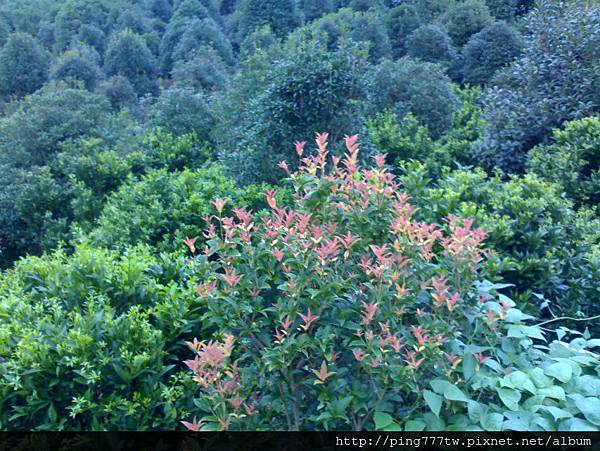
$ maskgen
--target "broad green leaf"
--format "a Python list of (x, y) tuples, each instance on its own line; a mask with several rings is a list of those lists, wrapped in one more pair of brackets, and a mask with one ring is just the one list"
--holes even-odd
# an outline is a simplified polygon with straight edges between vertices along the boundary
[(472, 354), (465, 354), (462, 364), (463, 374), (466, 381), (472, 378), (475, 373), (477, 362), (475, 358)]
[(545, 375), (543, 370), (540, 368), (535, 368), (530, 370), (529, 374), (531, 378), (535, 385), (539, 388), (545, 388), (551, 386), (553, 382), (552, 379)]
[(538, 406), (542, 409), (550, 413), (553, 417), (555, 421), (557, 421), (566, 418), (572, 418), (573, 416), (571, 413), (563, 409), (557, 408), (559, 407), (549, 406)]
[(389, 425), (394, 422), (394, 419), (388, 413), (382, 412), (375, 412), (373, 418), (375, 425), (376, 430), (381, 430)]
[(438, 418), (432, 413), (429, 412), (423, 415), (423, 420), (425, 421), (427, 430), (430, 431), (440, 431), (445, 430), (446, 424), (442, 419)]
[(558, 362), (551, 365), (544, 371), (546, 375), (553, 377), (564, 383), (565, 383), (572, 379), (573, 371), (570, 365), (566, 363), (562, 362)]
[(576, 406), (582, 413), (589, 422), (597, 426), (600, 426), (600, 399), (596, 397), (583, 397), (575, 401)]
[(423, 422), (418, 420), (410, 420), (406, 422), (404, 429), (406, 431), (412, 431), (419, 432), (424, 430), (426, 426), (427, 425)]
[(474, 422), (479, 422), (482, 416), (486, 414), (489, 409), (487, 406), (476, 401), (470, 400), (467, 404), (468, 415), (470, 420)]
[(521, 398), (521, 393), (513, 389), (507, 388), (497, 388), (498, 395), (504, 404), (511, 410), (518, 410), (519, 406), (519, 402)]
[(540, 329), (534, 326), (516, 325), (510, 325), (508, 328), (508, 337), (515, 338), (522, 338), (526, 337), (538, 339), (546, 341)]
[(540, 388), (537, 390), (537, 394), (543, 396), (547, 397), (561, 400), (565, 401), (565, 393), (562, 387), (556, 386), (553, 386), (545, 388)]
[(483, 415), (480, 422), (484, 430), (489, 431), (501, 431), (503, 427), (504, 417), (502, 414), (496, 413), (488, 413)]
[(439, 415), (443, 400), (441, 396), (435, 393), (428, 390), (424, 390), (423, 393), (424, 398), (427, 404), (433, 413), (439, 418)]
[(464, 393), (457, 387), (453, 384), (448, 381), (437, 379), (429, 382), (435, 392), (444, 396), (445, 399), (453, 401), (458, 401), (467, 402), (468, 399)]
[(600, 378), (588, 375), (583, 375), (578, 378), (579, 385), (581, 386), (581, 391), (582, 395), (590, 397), (600, 397)]
[(535, 386), (527, 374), (521, 371), (514, 371), (508, 375), (503, 378), (500, 382), (501, 386), (510, 388), (519, 389), (525, 389), (534, 395), (536, 392)]

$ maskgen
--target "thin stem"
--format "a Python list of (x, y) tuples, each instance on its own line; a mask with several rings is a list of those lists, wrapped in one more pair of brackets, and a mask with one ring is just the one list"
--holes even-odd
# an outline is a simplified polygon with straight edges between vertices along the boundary
[(597, 315), (592, 317), (586, 318), (580, 318), (566, 317), (568, 316), (554, 318), (550, 320), (545, 321), (541, 323), (537, 324), (537, 326), (541, 326), (547, 324), (557, 321), (563, 320), (580, 321), (589, 321), (597, 319), (600, 319), (600, 315)]

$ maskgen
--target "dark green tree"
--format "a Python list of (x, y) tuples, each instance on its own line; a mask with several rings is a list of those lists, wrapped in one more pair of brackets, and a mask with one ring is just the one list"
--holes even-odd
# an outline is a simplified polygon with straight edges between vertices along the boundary
[(407, 55), (414, 58), (418, 58), (424, 61), (438, 63), (448, 67), (455, 57), (455, 51), (450, 38), (443, 29), (434, 25), (423, 25), (411, 33), (407, 38), (405, 43)]
[(99, 66), (100, 57), (96, 51), (92, 48), (84, 45), (78, 45), (59, 56), (50, 68), (50, 78), (54, 80), (75, 81), (81, 81), (88, 90), (93, 91), (103, 76)]
[(272, 32), (269, 26), (267, 25), (255, 31), (245, 38), (240, 45), (240, 54), (242, 59), (243, 59), (261, 49), (267, 49), (278, 44), (278, 41)]
[(388, 109), (402, 119), (409, 111), (423, 124), (427, 126), (433, 137), (437, 138), (450, 126), (453, 114), (457, 109), (459, 103), (450, 81), (441, 66), (405, 57), (395, 62), (387, 60), (373, 68), (369, 76), (370, 81), (369, 98), (369, 111), (371, 116)]
[(101, 0), (66, 0), (62, 5), (56, 16), (55, 23), (55, 39), (58, 50), (64, 50), (68, 48), (74, 38), (83, 38), (84, 42), (94, 46), (98, 51), (102, 51), (92, 43), (85, 39), (86, 35), (90, 37), (94, 35), (105, 34), (108, 28), (110, 11), (105, 2)]
[(376, 61), (391, 56), (391, 46), (385, 28), (382, 15), (378, 11), (356, 12), (348, 8), (344, 8), (334, 13), (326, 15), (300, 30), (298, 34), (310, 36), (317, 41), (325, 44), (328, 50), (333, 51), (350, 41), (368, 47), (370, 61)]
[(245, 83), (243, 70), (237, 78), (231, 91), (233, 105), (223, 117), (225, 126), (218, 134), (222, 158), (243, 181), (273, 181), (285, 175), (282, 171), (277, 173), (272, 170), (280, 160), (287, 160), (291, 167), (298, 161), (294, 151), (294, 140), (312, 141), (316, 132), (330, 132), (330, 143), (334, 149), (345, 134), (357, 133), (362, 123), (362, 104), (366, 95), (363, 75), (366, 65), (365, 54), (354, 47), (343, 47), (334, 52), (329, 52), (321, 46), (311, 41), (286, 48), (282, 56), (274, 60), (258, 78), (266, 80), (260, 89), (251, 89), (238, 97), (232, 97), (238, 92), (235, 83)]
[(59, 83), (46, 86), (20, 103), (18, 109), (10, 115), (0, 119), (0, 162), (26, 168), (36, 165), (43, 165), (57, 152), (66, 141), (82, 136), (96, 134), (105, 122), (110, 108), (106, 100), (101, 96), (82, 89), (71, 88), (64, 84)]
[(175, 86), (163, 92), (149, 112), (146, 125), (150, 128), (155, 128), (159, 127), (177, 136), (193, 132), (202, 143), (212, 144), (211, 135), (216, 122), (210, 107), (209, 100), (205, 94), (190, 86)]
[(494, 17), (499, 20), (512, 21), (517, 17), (525, 14), (531, 10), (535, 4), (535, 0), (485, 0), (485, 1)]
[(300, 25), (300, 15), (297, 8), (295, 0), (240, 0), (237, 7), (239, 10), (239, 25), (240, 39), (244, 38), (257, 29), (265, 25), (269, 25), (275, 34), (280, 37), (284, 36)]
[(421, 24), (417, 11), (414, 5), (410, 4), (401, 4), (390, 9), (385, 18), (385, 22), (392, 48), (394, 58), (398, 58), (405, 55), (405, 42), (408, 35), (418, 28)]
[(201, 46), (187, 54), (186, 59), (176, 61), (172, 71), (172, 78), (176, 83), (183, 84), (207, 91), (213, 91), (222, 90), (226, 85), (229, 77), (228, 68), (217, 51), (208, 46)]
[(305, 22), (310, 22), (319, 18), (326, 14), (333, 12), (334, 8), (333, 0), (300, 0), (299, 5), (304, 17)]
[(488, 165), (494, 165), (510, 171), (523, 169), (528, 150), (548, 139), (552, 129), (560, 127), (563, 122), (598, 113), (600, 105), (600, 5), (574, 2), (552, 1), (543, 0), (523, 21), (525, 46), (521, 57), (498, 75), (493, 87), (488, 90), (484, 98), (484, 117), (486, 124), (478, 150), (480, 159)]
[(39, 44), (36, 39), (25, 33), (18, 32), (10, 35), (10, 36), (0, 51), (0, 95), (6, 98), (14, 96), (21, 97), (32, 93), (41, 87), (47, 79), (50, 60), (50, 55)]
[(463, 48), (463, 80), (468, 83), (475, 84), (484, 84), (488, 82), (498, 70), (514, 61), (520, 55), (523, 45), (523, 41), (519, 33), (510, 25), (505, 22), (495, 22), (473, 36)]
[(158, 89), (156, 81), (156, 64), (152, 54), (142, 39), (137, 35), (129, 30), (125, 30), (112, 36), (109, 42), (105, 56), (104, 66), (107, 76), (117, 75), (121, 75), (127, 78), (131, 83), (138, 95), (152, 94), (156, 94)]
[(126, 77), (120, 75), (112, 76), (100, 83), (99, 92), (107, 98), (111, 105), (113, 110), (119, 111), (123, 108), (128, 108), (134, 112), (137, 108), (139, 103), (137, 94), (134, 88), (130, 82)]
[(221, 29), (211, 18), (206, 19), (195, 19), (188, 22), (177, 44), (173, 50), (172, 57), (173, 62), (186, 60), (195, 54), (198, 48), (202, 46), (208, 46), (213, 48), (223, 61), (232, 66), (235, 62), (232, 48), (228, 38), (221, 30)]
[(456, 46), (461, 47), (466, 44), (470, 37), (480, 31), (492, 22), (492, 17), (486, 4), (481, 0), (468, 0), (462, 3), (459, 3), (449, 9), (443, 19), (448, 35), (452, 38), (453, 42)]

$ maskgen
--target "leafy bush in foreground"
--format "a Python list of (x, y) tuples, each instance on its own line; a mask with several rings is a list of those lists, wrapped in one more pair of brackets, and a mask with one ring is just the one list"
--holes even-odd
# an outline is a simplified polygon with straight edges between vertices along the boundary
[(552, 145), (535, 147), (529, 154), (528, 169), (543, 178), (560, 185), (567, 195), (579, 205), (597, 206), (600, 202), (600, 117), (592, 116), (576, 121), (567, 122), (562, 129), (554, 130), (552, 137)]
[[(472, 288), (477, 268), (485, 253), (481, 245), (485, 232), (471, 227), (471, 221), (449, 216), (444, 227), (413, 220), (414, 207), (408, 203), (408, 196), (398, 191), (392, 175), (384, 168), (383, 156), (374, 157), (378, 167), (368, 170), (357, 167), (358, 147), (355, 137), (345, 137), (348, 153), (344, 159), (335, 158), (330, 175), (326, 175), (327, 134), (317, 136), (319, 150), (315, 156), (304, 158), (299, 172), (292, 175), (297, 199), (295, 210), (279, 207), (272, 191), (265, 193), (272, 213), (260, 221), (244, 209), (234, 210), (235, 217), (222, 215), (222, 203), (216, 200), (217, 224), (209, 225), (207, 247), (189, 247), (194, 253), (200, 298), (207, 311), (202, 319), (217, 329), (218, 341), (188, 343), (196, 352), (196, 359), (186, 361), (203, 393), (197, 402), (207, 429), (328, 429), (349, 427), (359, 430), (371, 427), (375, 410), (409, 413), (424, 408), (419, 394), (428, 380), (449, 369), (445, 355), (449, 342), (480, 334), (469, 317), (478, 310), (478, 292)], [(303, 143), (297, 143), (297, 151), (302, 155)]]
[(249, 208), (256, 210), (265, 205), (262, 193), (268, 186), (251, 186), (241, 189), (237, 187), (235, 181), (225, 176), (221, 167), (216, 164), (206, 168), (172, 173), (162, 170), (151, 171), (140, 180), (131, 179), (109, 198), (98, 221), (98, 227), (90, 234), (95, 244), (112, 247), (116, 246), (133, 245), (140, 242), (156, 246), (161, 250), (176, 250), (184, 238), (198, 235), (198, 225), (212, 210), (211, 202), (220, 197), (226, 197), (232, 200), (232, 204), (245, 205)]
[[(448, 216), (443, 227), (414, 219), (414, 208), (385, 167), (384, 155), (374, 156), (376, 167), (368, 170), (359, 168), (357, 137), (346, 137), (347, 155), (341, 160), (335, 156), (329, 170), (326, 134), (317, 135), (318, 154), (304, 158), (298, 172), (291, 174), (297, 200), (295, 209), (280, 208), (272, 191), (265, 193), (272, 212), (259, 220), (243, 208), (234, 210), (234, 216), (223, 215), (223, 200), (213, 202), (217, 212), (207, 231), (207, 246), (196, 248), (193, 242), (186, 243), (194, 257), (192, 264), (200, 280), (195, 289), (206, 312), (201, 318), (217, 330), (212, 341), (187, 342), (196, 357), (185, 361), (203, 395), (195, 402), (201, 417), (181, 422), (190, 430), (271, 429), (303, 430), (318, 429), (387, 429), (424, 430), (454, 429), (519, 430), (525, 428), (598, 429), (596, 388), (581, 385), (600, 382), (595, 369), (600, 367), (598, 355), (586, 351), (550, 350), (532, 348), (533, 340), (546, 340), (541, 329), (525, 323), (534, 318), (516, 309), (513, 301), (497, 291), (510, 285), (477, 281), (479, 268), (487, 253), (482, 244), (486, 232), (473, 226), (472, 220)], [(523, 403), (529, 417), (516, 415), (524, 389), (535, 395)], [(597, 346), (598, 340), (578, 344), (578, 349)], [(576, 405), (563, 402), (567, 390)], [(297, 152), (302, 156), (305, 143), (296, 143)]]
[(191, 407), (190, 385), (174, 367), (180, 347), (177, 343), (188, 332), (197, 333), (197, 325), (190, 313), (194, 307), (184, 272), (177, 268), (182, 264), (165, 257), (153, 257), (147, 247), (130, 249), (121, 254), (81, 244), (71, 257), (60, 251), (50, 256), (24, 258), (13, 268), (0, 276), (0, 429), (21, 430), (129, 430), (172, 429), (177, 419)]
[(463, 169), (451, 171), (446, 168), (435, 182), (431, 183), (431, 174), (425, 165), (414, 162), (403, 165), (400, 181), (419, 207), (419, 216), (425, 220), (437, 222), (449, 214), (472, 217), (476, 225), (488, 230), (487, 244), (497, 252), (499, 265), (490, 267), (488, 277), (500, 273), (503, 279), (516, 285), (512, 292), (519, 306), (537, 314), (544, 301), (540, 294), (552, 302), (550, 310), (557, 314), (576, 314), (582, 311), (586, 317), (600, 313), (598, 309), (600, 293), (594, 283), (590, 283), (598, 274), (598, 264), (595, 250), (600, 244), (600, 226), (592, 214), (586, 211), (576, 212), (570, 202), (561, 195), (559, 187), (544, 181), (532, 174), (521, 177), (514, 176), (505, 181), (498, 175), (490, 177), (482, 169), (474, 170)]

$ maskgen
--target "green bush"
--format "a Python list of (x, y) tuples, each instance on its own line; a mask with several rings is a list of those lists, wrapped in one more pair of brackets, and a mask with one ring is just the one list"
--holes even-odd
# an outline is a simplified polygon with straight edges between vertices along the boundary
[(531, 150), (529, 154), (528, 170), (551, 182), (558, 184), (577, 205), (597, 206), (600, 202), (600, 118), (593, 116), (579, 120), (565, 123), (563, 127), (554, 131), (552, 135), (552, 144), (545, 146), (539, 146)]
[(176, 268), (182, 264), (152, 256), (147, 248), (132, 248), (120, 254), (81, 244), (70, 257), (62, 251), (40, 258), (23, 259), (11, 270), (0, 276), (0, 369), (0, 429), (19, 430), (141, 430), (173, 428), (178, 418), (191, 407), (190, 388), (175, 366), (179, 340), (189, 331), (199, 331), (190, 313), (194, 306), (183, 274)]
[(32, 93), (41, 88), (48, 77), (48, 69), (50, 61), (50, 56), (36, 39), (25, 33), (13, 33), (8, 38), (5, 44), (0, 50), (0, 96), (8, 100), (13, 96), (19, 98)]
[(450, 126), (454, 112), (458, 109), (459, 100), (454, 92), (450, 81), (440, 66), (406, 57), (394, 62), (386, 60), (373, 68), (368, 76), (370, 86), (368, 104), (371, 115), (381, 112), (387, 108), (401, 118), (410, 112), (423, 124), (427, 126), (433, 137), (437, 138)]
[(185, 362), (192, 370), (203, 395), (197, 401), (201, 423), (187, 425), (191, 428), (218, 429), (372, 429), (375, 410), (417, 412), (426, 407), (420, 392), (434, 375), (443, 373), (445, 367), (439, 365), (450, 342), (462, 338), (483, 345), (484, 329), (467, 319), (480, 310), (478, 291), (472, 285), (485, 252), (481, 245), (485, 232), (471, 227), (471, 221), (450, 217), (442, 227), (413, 220), (414, 210), (386, 170), (381, 157), (375, 157), (377, 167), (367, 170), (357, 166), (358, 152), (357, 137), (346, 137), (347, 155), (326, 173), (327, 135), (317, 135), (318, 153), (306, 159), (298, 172), (291, 176), (298, 201), (291, 210), (280, 205), (272, 192), (265, 193), (272, 212), (261, 221), (242, 209), (229, 218), (216, 204), (217, 216), (208, 232), (208, 252), (195, 252), (195, 267), (198, 274), (200, 301), (208, 310), (201, 318), (216, 329), (215, 341), (188, 343), (197, 356)]
[(534, 146), (549, 140), (552, 130), (561, 126), (563, 122), (579, 119), (597, 113), (600, 107), (600, 66), (596, 63), (600, 58), (600, 5), (596, 3), (585, 4), (578, 2), (541, 0), (533, 11), (522, 19), (524, 45), (521, 57), (498, 75), (493, 87), (489, 88), (484, 98), (485, 124), (478, 149), (478, 158), (488, 166), (496, 165), (506, 171), (524, 171), (528, 152)]
[(226, 178), (218, 164), (205, 168), (192, 171), (188, 170), (178, 173), (170, 173), (163, 169), (151, 171), (139, 181), (134, 179), (125, 184), (109, 198), (98, 221), (98, 227), (91, 234), (94, 243), (110, 247), (127, 245), (141, 242), (155, 246), (159, 249), (168, 250), (178, 249), (185, 238), (199, 235), (198, 226), (213, 209), (211, 203), (218, 198), (228, 198), (233, 200), (228, 207), (234, 208), (235, 202), (256, 210), (261, 208), (264, 203), (262, 193), (266, 187), (256, 187), (252, 186), (242, 189), (238, 188), (233, 180)]
[[(546, 345), (549, 334), (541, 327), (526, 323), (533, 318), (512, 307), (508, 298), (503, 297), (501, 302), (488, 301), (484, 304), (488, 312), (495, 312), (500, 320), (496, 320), (494, 337), (484, 346), (455, 342), (452, 354), (448, 355), (448, 365), (455, 367), (453, 376), (432, 380), (422, 394), (430, 411), (408, 421), (396, 420), (388, 414), (379, 413), (378, 430), (399, 430), (402, 422), (406, 431), (545, 431), (600, 431), (599, 407), (600, 383), (600, 356), (595, 352), (600, 345), (599, 339), (591, 339), (589, 334), (562, 328), (556, 330), (557, 340)], [(481, 295), (487, 296), (488, 289), (484, 284)]]
[(523, 45), (523, 39), (515, 28), (503, 22), (496, 22), (489, 25), (473, 36), (462, 49), (463, 66), (462, 71), (463, 80), (468, 83), (479, 84), (484, 84), (490, 82), (497, 71), (508, 65), (516, 59), (521, 53)]
[(466, 44), (470, 37), (480, 31), (489, 24), (492, 20), (488, 7), (482, 0), (468, 0), (455, 5), (444, 15), (443, 20), (449, 35), (456, 46), (461, 47)]
[(550, 312), (576, 315), (579, 311), (586, 316), (598, 315), (598, 290), (584, 281), (597, 274), (597, 264), (592, 257), (596, 246), (600, 243), (599, 224), (590, 212), (575, 213), (571, 203), (561, 195), (559, 187), (541, 180), (531, 173), (521, 178), (514, 176), (504, 182), (499, 175), (489, 177), (482, 169), (447, 171), (434, 183), (430, 183), (428, 168), (422, 163), (411, 163), (405, 165), (402, 171), (401, 181), (420, 207), (419, 213), (425, 220), (438, 222), (448, 214), (464, 215), (474, 218), (476, 225), (488, 230), (487, 244), (497, 252), (498, 260), (487, 269), (489, 277), (501, 275), (504, 280), (515, 285), (512, 294), (521, 307), (536, 315), (541, 309), (547, 307), (546, 300), (551, 302)]
[(436, 140), (432, 139), (428, 129), (423, 125), (410, 113), (401, 118), (389, 111), (378, 115), (367, 121), (369, 137), (374, 146), (389, 155), (392, 163), (414, 159), (426, 163), (430, 174), (439, 174), (444, 166), (449, 167), (475, 165), (473, 144), (477, 141), (481, 124), (481, 108), (477, 101), (481, 91), (475, 88), (466, 88), (454, 90), (461, 101), (460, 109), (452, 116), (451, 125), (447, 131)]
[(441, 64), (448, 67), (455, 58), (455, 51), (451, 39), (443, 29), (434, 25), (422, 25), (407, 36), (405, 43), (406, 51), (407, 56), (428, 62)]

